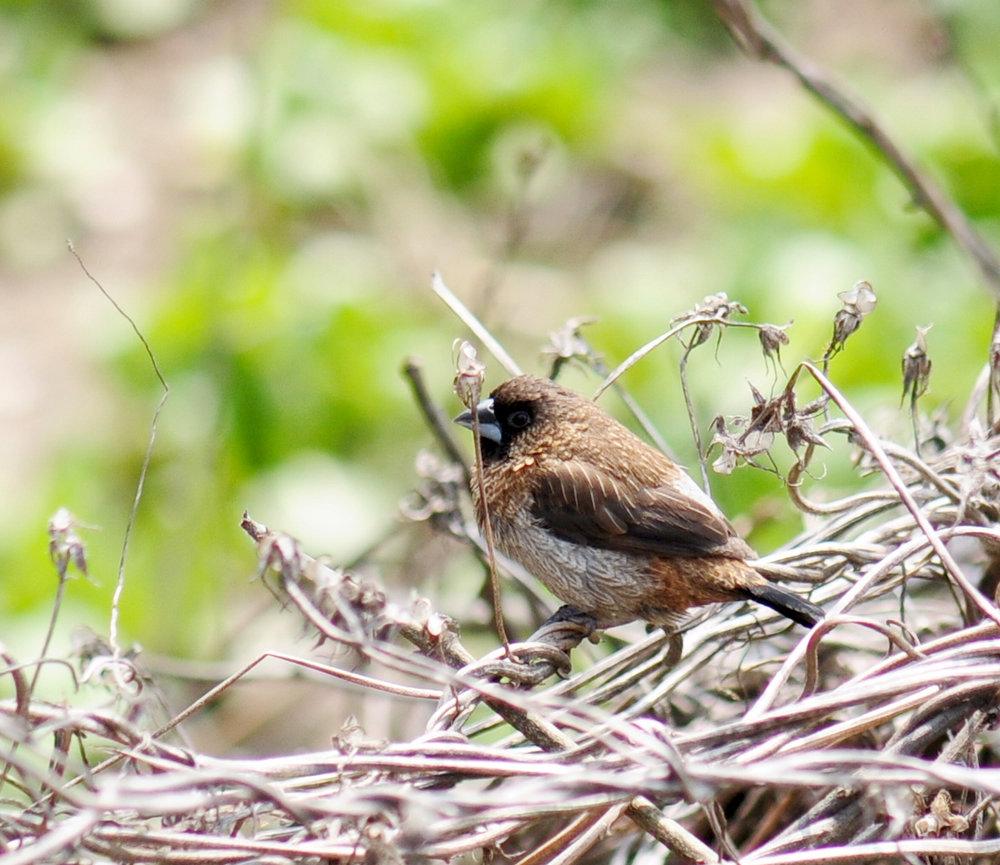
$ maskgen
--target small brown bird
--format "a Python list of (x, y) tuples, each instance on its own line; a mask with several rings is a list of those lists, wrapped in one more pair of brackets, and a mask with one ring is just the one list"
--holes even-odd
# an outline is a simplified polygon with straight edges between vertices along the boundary
[[(709, 603), (747, 599), (758, 601), (808, 628), (824, 618), (821, 607), (770, 583), (746, 562), (757, 557), (718, 508), (681, 467), (643, 441), (591, 401), (551, 381), (523, 374), (500, 385), (476, 409), (482, 448), (484, 503), (476, 476), (471, 485), (478, 521), (482, 527), (484, 504), (488, 511), (497, 548), (533, 573), (572, 610), (592, 616), (598, 629), (638, 620), (672, 628), (688, 608)], [(473, 412), (465, 411), (454, 420), (473, 429)]]

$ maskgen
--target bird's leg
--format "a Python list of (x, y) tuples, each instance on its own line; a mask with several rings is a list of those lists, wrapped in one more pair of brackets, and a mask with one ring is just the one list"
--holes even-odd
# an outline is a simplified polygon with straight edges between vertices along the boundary
[(537, 685), (555, 673), (564, 678), (569, 676), (571, 670), (570, 651), (595, 632), (597, 623), (593, 616), (568, 605), (564, 605), (551, 616), (526, 642), (511, 644), (509, 657), (503, 658), (492, 656), (469, 666), (465, 672), (495, 680), (504, 679), (522, 688)]
[(511, 645), (511, 658), (520, 669), (506, 671), (507, 678), (523, 687), (538, 684), (554, 673), (566, 679), (571, 671), (570, 651), (595, 633), (597, 622), (593, 616), (569, 605), (563, 605), (533, 634), (523, 643)]
[(593, 637), (597, 628), (597, 621), (594, 616), (569, 605), (563, 605), (545, 621), (539, 629), (529, 638), (529, 642), (545, 643), (557, 647), (567, 654), (584, 640)]

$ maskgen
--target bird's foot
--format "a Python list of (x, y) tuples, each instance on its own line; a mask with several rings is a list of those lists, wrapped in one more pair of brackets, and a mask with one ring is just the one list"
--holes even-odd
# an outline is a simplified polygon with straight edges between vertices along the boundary
[(567, 678), (571, 671), (570, 651), (587, 638), (597, 639), (595, 634), (597, 622), (593, 616), (568, 605), (563, 605), (526, 641), (509, 646), (509, 653), (501, 654), (502, 648), (466, 668), (464, 672), (496, 681), (505, 680), (519, 687), (531, 687), (539, 684), (554, 674)]
[(502, 648), (463, 669), (463, 673), (496, 681), (505, 680), (519, 687), (531, 687), (539, 684), (554, 674), (567, 678), (572, 670), (569, 652), (588, 637), (596, 641), (596, 621), (593, 616), (568, 605), (563, 605), (525, 642), (511, 644), (506, 654)]
[(508, 653), (501, 656), (502, 648), (486, 657), (462, 669), (463, 673), (494, 681), (505, 680), (518, 687), (532, 687), (540, 684), (555, 673), (564, 678), (568, 677), (571, 667), (569, 655), (560, 648), (547, 643), (529, 641), (510, 645)]
[(543, 623), (541, 627), (529, 638), (529, 642), (547, 644), (558, 648), (567, 654), (585, 639), (597, 642), (597, 621), (591, 614), (583, 612), (569, 605), (563, 605)]

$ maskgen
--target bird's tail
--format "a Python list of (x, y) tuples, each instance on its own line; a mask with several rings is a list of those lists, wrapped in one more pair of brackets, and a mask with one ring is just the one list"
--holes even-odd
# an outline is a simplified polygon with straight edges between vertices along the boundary
[(812, 627), (825, 617), (823, 609), (811, 602), (789, 591), (774, 585), (768, 582), (745, 585), (739, 591), (743, 597), (760, 603), (771, 608), (797, 623), (806, 627)]

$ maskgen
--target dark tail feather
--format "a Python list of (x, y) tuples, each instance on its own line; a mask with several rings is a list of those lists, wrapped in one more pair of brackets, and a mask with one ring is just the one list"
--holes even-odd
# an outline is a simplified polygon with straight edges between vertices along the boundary
[(797, 623), (806, 627), (812, 627), (825, 617), (823, 609), (809, 601), (791, 592), (769, 583), (746, 585), (740, 589), (740, 594), (747, 599), (753, 600), (771, 608)]

